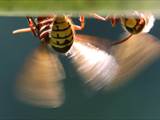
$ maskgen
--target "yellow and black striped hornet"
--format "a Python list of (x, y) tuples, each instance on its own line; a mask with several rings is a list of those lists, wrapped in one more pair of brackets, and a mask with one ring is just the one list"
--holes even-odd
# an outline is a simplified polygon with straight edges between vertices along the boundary
[(95, 13), (93, 15), (94, 18), (101, 20), (106, 21), (110, 20), (113, 27), (115, 26), (117, 22), (120, 22), (125, 31), (129, 33), (128, 38), (127, 36), (124, 40), (116, 42), (113, 44), (118, 44), (123, 42), (127, 40), (133, 35), (141, 33), (148, 33), (150, 31), (154, 24), (155, 20), (154, 16), (150, 13), (142, 13), (135, 11), (130, 14), (126, 15), (114, 16), (109, 16), (103, 17)]
[(73, 43), (75, 35), (74, 31), (77, 30), (82, 30), (84, 27), (84, 16), (81, 16), (80, 18), (81, 26), (73, 25), (68, 17), (64, 16), (57, 16), (53, 17), (38, 17), (36, 21), (31, 17), (27, 17), (29, 24), (30, 28), (22, 29), (20, 29), (12, 32), (15, 34), (23, 32), (28, 32), (32, 31), (34, 35), (40, 39), (42, 41), (47, 44), (48, 44), (57, 51), (63, 53), (67, 52), (71, 47)]
[[(27, 17), (28, 22), (29, 24), (29, 28), (18, 29), (18, 30), (13, 31), (13, 34), (16, 34), (26, 32), (32, 32), (34, 36), (38, 38), (41, 42), (42, 43), (39, 47), (39, 48), (35, 50), (29, 58), (24, 66), (24, 67), (21, 74), (18, 78), (17, 86), (16, 89), (18, 98), (22, 99), (22, 100), (32, 104), (48, 107), (56, 107), (60, 106), (63, 102), (64, 98), (63, 85), (61, 84), (61, 80), (65, 78), (65, 73), (62, 65), (58, 58), (58, 56), (56, 52), (61, 53), (66, 53), (69, 51), (73, 44), (75, 37), (75, 30), (82, 30), (84, 27), (84, 16), (80, 16), (80, 21), (81, 25), (79, 26), (72, 23), (70, 18), (66, 16), (62, 15), (57, 15), (59, 16), (54, 15), (56, 16), (40, 16), (34, 19), (33, 17)], [(54, 49), (55, 51), (52, 50)]]
[(141, 34), (137, 36), (134, 36), (127, 41), (123, 43), (118, 45), (114, 45), (110, 42), (105, 39), (87, 35), (80, 35), (75, 33), (75, 30), (80, 30), (84, 28), (84, 18), (82, 15), (80, 18), (81, 25), (79, 26), (72, 23), (70, 18), (66, 16), (61, 16), (50, 16), (38, 17), (35, 19), (31, 17), (27, 17), (29, 24), (29, 28), (26, 28), (13, 31), (14, 34), (25, 32), (31, 32), (40, 40), (42, 44), (35, 50), (27, 60), (20, 74), (17, 79), (16, 88), (16, 94), (18, 98), (30, 104), (45, 107), (49, 107), (53, 108), (60, 107), (64, 103), (65, 95), (62, 81), (65, 77), (65, 72), (63, 66), (58, 57), (59, 53), (64, 53), (72, 61), (76, 68), (78, 73), (82, 76), (85, 83), (89, 86), (95, 90), (111, 88), (124, 81), (129, 76), (131, 76), (136, 73), (139, 69), (145, 65), (159, 54), (159, 45), (154, 37), (150, 35), (146, 34)]

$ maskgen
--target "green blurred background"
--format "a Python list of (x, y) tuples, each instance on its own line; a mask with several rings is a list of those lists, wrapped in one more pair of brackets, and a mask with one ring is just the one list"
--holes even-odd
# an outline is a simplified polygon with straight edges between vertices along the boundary
[[(15, 83), (16, 78), (22, 67), (24, 63), (24, 61), (33, 50), (39, 45), (39, 41), (30, 33), (21, 34), (16, 36), (12, 35), (12, 31), (19, 28), (27, 27), (27, 20), (23, 17), (0, 17), (0, 83), (0, 120), (13, 120), (11, 119), (20, 120), (59, 120), (101, 120), (120, 119), (124, 120), (139, 119), (160, 119), (160, 92), (160, 76), (159, 71), (160, 65), (160, 61), (159, 59), (142, 71), (136, 76), (130, 79), (128, 83), (118, 88), (111, 91), (105, 92), (94, 92), (87, 89), (84, 85), (82, 81), (83, 79), (76, 73), (71, 61), (64, 57), (60, 58), (63, 64), (66, 72), (66, 77), (68, 77), (64, 80), (66, 99), (65, 97), (65, 102), (60, 108), (54, 109), (49, 109), (32, 106), (21, 102), (16, 99), (13, 91)], [(123, 33), (123, 31), (119, 24), (113, 29), (110, 23), (87, 18), (86, 21), (86, 26), (85, 30), (77, 33), (92, 35), (112, 40), (118, 40)], [(160, 39), (160, 22), (158, 19), (150, 33)], [(73, 18), (74, 22), (78, 24), (77, 18)]]
[(6, 15), (4, 16), (11, 15), (9, 16), (20, 15), (38, 15), (54, 13), (68, 13), (72, 12), (72, 14), (77, 14), (81, 12), (85, 13), (96, 12), (101, 14), (112, 13), (119, 13), (128, 11), (133, 10), (151, 11), (157, 13), (158, 14), (160, 1), (158, 0), (22, 0), (0, 0), (0, 15)]

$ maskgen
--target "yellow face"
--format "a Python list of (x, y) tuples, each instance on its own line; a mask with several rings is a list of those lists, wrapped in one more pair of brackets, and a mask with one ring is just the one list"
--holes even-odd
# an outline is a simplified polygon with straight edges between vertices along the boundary
[(132, 34), (136, 34), (141, 32), (143, 29), (145, 25), (145, 20), (143, 18), (133, 17), (125, 17), (121, 19), (121, 21), (125, 29)]
[(125, 21), (125, 25), (130, 28), (134, 28), (132, 27), (136, 26), (137, 22), (135, 18), (130, 18)]

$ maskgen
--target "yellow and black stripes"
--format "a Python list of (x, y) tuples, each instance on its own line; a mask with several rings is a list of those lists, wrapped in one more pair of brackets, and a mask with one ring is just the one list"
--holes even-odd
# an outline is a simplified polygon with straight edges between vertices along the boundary
[(72, 28), (71, 23), (64, 17), (59, 18), (61, 17), (57, 18), (56, 17), (52, 27), (52, 31), (51, 31), (49, 44), (56, 50), (60, 52), (67, 52), (70, 48), (73, 43), (74, 33), (73, 29)]

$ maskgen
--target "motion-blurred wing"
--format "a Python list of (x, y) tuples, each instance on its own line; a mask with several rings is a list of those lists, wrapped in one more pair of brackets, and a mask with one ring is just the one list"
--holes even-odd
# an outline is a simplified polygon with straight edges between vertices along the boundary
[(26, 62), (26, 63), (23, 70), (18, 78), (16, 85), (16, 93), (17, 97), (26, 102), (31, 104), (40, 106), (45, 107), (54, 107), (52, 108), (58, 107), (63, 103), (64, 99), (63, 86), (61, 82), (62, 82), (62, 79), (64, 79), (65, 75), (63, 68), (57, 56), (48, 50), (49, 49), (43, 46), (40, 46), (39, 48), (34, 51), (34, 52)]
[(78, 71), (85, 79), (84, 79), (86, 83), (95, 89), (103, 89), (101, 88), (109, 89), (123, 83), (138, 72), (152, 61), (159, 56), (160, 50), (160, 45), (156, 38), (151, 35), (147, 34), (139, 34), (133, 36), (123, 43), (116, 45), (111, 47), (109, 43), (105, 40), (103, 40), (99, 38), (81, 35), (77, 35), (77, 39), (72, 48), (70, 52), (70, 56)]
[(112, 82), (112, 85), (110, 86), (118, 85), (121, 83), (122, 83), (130, 77), (136, 74), (136, 73), (147, 65), (160, 55), (160, 45), (156, 38), (151, 35), (147, 34), (139, 34), (133, 36), (128, 40), (123, 43), (112, 47), (113, 55), (117, 61), (120, 69), (116, 77)]
[(141, 14), (144, 16), (145, 22), (145, 26), (143, 30), (141, 31), (144, 33), (148, 33), (153, 27), (155, 22), (155, 18), (153, 14), (151, 13), (150, 13)]
[(77, 35), (76, 39), (73, 45), (73, 46), (69, 52), (71, 58), (76, 67), (78, 72), (84, 77), (86, 83), (93, 88), (97, 90), (100, 89), (105, 88), (103, 87), (109, 86), (112, 81), (117, 74), (119, 66), (115, 58), (110, 53), (110, 46), (107, 41), (104, 41), (95, 37), (93, 37), (82, 35)]

